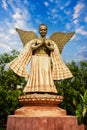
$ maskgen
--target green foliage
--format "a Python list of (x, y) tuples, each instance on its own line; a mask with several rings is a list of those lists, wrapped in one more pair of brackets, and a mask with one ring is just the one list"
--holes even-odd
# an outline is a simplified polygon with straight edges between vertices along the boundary
[(75, 110), (76, 114), (76, 115), (78, 118), (79, 123), (84, 123), (84, 118), (87, 112), (87, 90), (85, 90), (84, 93), (84, 95), (83, 95), (79, 93), (80, 99), (79, 103), (77, 104), (76, 105), (76, 112)]
[[(64, 101), (60, 104), (60, 107), (67, 110), (67, 114), (70, 115), (76, 115), (78, 118), (79, 123), (83, 123), (87, 124), (87, 88), (87, 63), (86, 61), (84, 62), (80, 62), (78, 66), (75, 62), (74, 62), (67, 64), (68, 67), (71, 71), (73, 75), (73, 77), (72, 79), (68, 79), (60, 81), (55, 81), (55, 84), (57, 88), (59, 95), (61, 95), (64, 97)], [(26, 82), (26, 80), (25, 79), (20, 77), (14, 73), (10, 68), (9, 70), (8, 63), (11, 61), (20, 53), (14, 50), (12, 52), (8, 54), (9, 53), (5, 53), (2, 55), (0, 55), (0, 124), (4, 124), (6, 121), (8, 115), (13, 114), (16, 109), (20, 107), (21, 104), (19, 103), (18, 98), (19, 95), (23, 94), (23, 87), (25, 86)], [(18, 87), (16, 86), (22, 86), (22, 88), (20, 90), (16, 88)]]
[[(0, 56), (0, 123), (1, 125), (5, 124), (6, 120), (8, 115), (13, 114), (15, 110), (21, 106), (21, 105), (18, 100), (18, 96), (22, 94), (24, 92), (22, 91), (24, 86), (26, 82), (24, 78), (22, 78), (17, 75), (9, 68), (8, 63), (14, 59), (19, 54), (20, 53), (14, 50), (10, 53), (11, 54), (5, 53), (1, 55)], [(19, 86), (23, 86), (22, 87), (19, 91), (17, 88), (18, 84)]]
[(80, 62), (78, 66), (75, 62), (74, 62), (67, 64), (68, 67), (71, 71), (73, 75), (73, 78), (71, 79), (69, 79), (61, 81), (55, 81), (56, 86), (59, 94), (63, 96), (64, 97), (64, 101), (60, 104), (60, 108), (61, 106), (62, 108), (67, 110), (67, 114), (70, 115), (76, 115), (78, 118), (78, 122), (80, 123), (84, 122), (82, 123), (87, 123), (86, 119), (87, 113), (87, 91), (86, 93), (87, 87), (87, 63), (85, 60), (84, 62)]

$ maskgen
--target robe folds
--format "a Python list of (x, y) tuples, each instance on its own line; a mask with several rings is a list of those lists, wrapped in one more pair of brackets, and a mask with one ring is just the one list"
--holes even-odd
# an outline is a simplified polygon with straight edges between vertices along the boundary
[[(24, 47), (22, 51), (17, 58), (16, 58), (12, 61), (11, 61), (9, 65), (12, 70), (17, 74), (20, 76), (25, 77), (29, 78), (28, 79), (26, 87), (25, 86), (24, 91), (25, 93), (30, 92), (48, 92), (57, 93), (57, 92), (56, 88), (54, 84), (54, 80), (61, 80), (73, 77), (73, 76), (68, 68), (63, 61), (59, 52), (59, 50), (56, 44), (52, 41), (52, 42), (54, 45), (54, 51), (51, 51), (50, 56), (49, 56), (46, 54), (40, 54), (32, 55), (32, 52), (31, 45), (33, 41), (32, 39), (31, 41), (27, 43)], [(30, 61), (31, 59), (30, 74), (28, 74), (26, 70), (27, 66)], [(51, 66), (51, 62), (49, 61), (52, 61), (52, 68)]]

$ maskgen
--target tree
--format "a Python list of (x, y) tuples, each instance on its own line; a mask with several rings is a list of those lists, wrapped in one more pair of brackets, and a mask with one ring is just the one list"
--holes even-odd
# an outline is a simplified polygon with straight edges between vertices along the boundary
[[(15, 109), (19, 108), (21, 104), (20, 104), (18, 100), (18, 96), (22, 94), (24, 92), (22, 91), (24, 86), (26, 82), (24, 78), (20, 77), (13, 72), (8, 66), (8, 63), (14, 59), (19, 53), (18, 51), (14, 50), (10, 53), (5, 53), (1, 55), (0, 56), (0, 123), (2, 124), (6, 123), (7, 116), (14, 113)], [(18, 85), (22, 86), (21, 90), (18, 90), (17, 87)]]
[(76, 105), (76, 112), (75, 110), (76, 114), (76, 115), (78, 118), (79, 123), (84, 123), (85, 122), (85, 118), (87, 111), (87, 90), (85, 90), (84, 93), (84, 95), (83, 95), (79, 93), (80, 98), (80, 102)]
[[(78, 118), (78, 122), (81, 123), (80, 116), (79, 117), (76, 113), (76, 110), (77, 112), (79, 108), (78, 105), (79, 103), (81, 106), (81, 94), (84, 98), (85, 91), (87, 90), (87, 62), (85, 61), (83, 62), (81, 62), (77, 65), (75, 62), (69, 63), (67, 65), (71, 71), (73, 75), (73, 78), (71, 79), (69, 79), (61, 81), (57, 81), (55, 82), (58, 92), (58, 93), (64, 97), (64, 101), (60, 104), (60, 108), (61, 106), (62, 108), (67, 110), (67, 114), (70, 115), (76, 115)], [(86, 119), (85, 117), (87, 116), (87, 112), (85, 112), (84, 119), (84, 123), (87, 123)], [(83, 110), (81, 109), (80, 109), (81, 111)]]
[[(85, 95), (85, 91), (87, 91), (87, 63), (85, 60), (84, 62), (80, 62), (78, 66), (75, 62), (69, 63), (67, 65), (71, 71), (73, 75), (73, 77), (72, 79), (68, 79), (60, 81), (55, 81), (55, 84), (58, 91), (58, 94), (63, 96), (64, 97), (64, 101), (60, 104), (60, 107), (67, 110), (67, 114), (70, 115), (76, 115), (78, 118), (80, 124), (81, 122), (80, 117), (82, 120), (82, 116), (81, 114), (85, 113), (84, 116), (83, 114), (84, 118), (83, 122), (86, 124), (87, 122), (86, 120), (87, 116), (87, 112), (85, 111), (87, 107), (86, 107), (87, 105), (85, 105), (85, 109), (84, 106), (84, 98), (87, 99)], [(8, 63), (14, 59), (14, 58), (18, 56), (19, 52), (18, 52), (14, 50), (10, 53), (5, 53), (1, 55), (0, 56), (0, 123), (5, 123), (8, 115), (13, 114), (16, 109), (20, 107), (21, 104), (19, 103), (18, 98), (22, 93), (23, 95), (23, 87), (25, 86), (26, 82), (26, 81), (24, 78), (20, 77), (14, 73), (11, 69), (8, 68)], [(20, 90), (16, 88), (18, 87), (16, 86), (22, 86), (22, 88)], [(81, 109), (79, 109), (80, 107)], [(82, 109), (83, 107), (84, 109)], [(79, 111), (80, 110), (82, 111)]]

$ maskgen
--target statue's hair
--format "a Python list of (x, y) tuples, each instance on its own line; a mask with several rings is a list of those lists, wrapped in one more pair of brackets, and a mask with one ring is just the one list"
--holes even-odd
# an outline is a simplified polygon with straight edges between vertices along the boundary
[(44, 25), (45, 27), (46, 25), (46, 29), (48, 29), (46, 24), (40, 24), (39, 28), (40, 30), (40, 27)]

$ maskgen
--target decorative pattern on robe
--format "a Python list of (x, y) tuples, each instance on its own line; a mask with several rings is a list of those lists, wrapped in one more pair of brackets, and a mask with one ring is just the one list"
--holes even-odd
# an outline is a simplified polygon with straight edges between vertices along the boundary
[(57, 93), (57, 91), (53, 81), (51, 67), (50, 61), (50, 57), (46, 54), (36, 54), (32, 56), (30, 70), (30, 75), (28, 79), (26, 87), (25, 87), (23, 92), (27, 93), (30, 92), (44, 92)]
[[(45, 57), (43, 54), (40, 58), (39, 56), (36, 57), (41, 59), (37, 59), (37, 60), (36, 62), (35, 56), (32, 55), (32, 52), (31, 45), (33, 41), (32, 39), (31, 41), (26, 44), (19, 56), (12, 61), (9, 65), (12, 70), (17, 74), (20, 76), (25, 77), (29, 78), (28, 79), (27, 85), (26, 86), (24, 90), (24, 92), (33, 92), (37, 91), (44, 92), (52, 92), (56, 93), (57, 92), (53, 82), (53, 80), (60, 80), (73, 77), (70, 71), (67, 66), (66, 66), (62, 60), (61, 56), (60, 55), (59, 50), (56, 44), (53, 41), (54, 47), (54, 51), (51, 51), (51, 55), (50, 57), (52, 60), (53, 67), (51, 71), (51, 64), (49, 67), (49, 61), (50, 61), (48, 56)], [(29, 75), (26, 70), (27, 68), (28, 62), (29, 64), (30, 58), (31, 60), (31, 65), (32, 63), (31, 68), (32, 66), (34, 67), (29, 70), (33, 72), (30, 72), (30, 78)], [(47, 72), (47, 79), (45, 77), (46, 73), (45, 72)], [(41, 80), (41, 76), (43, 76), (43, 80)], [(47, 89), (45, 85), (47, 85), (48, 88)], [(39, 78), (38, 77), (36, 77), (38, 75), (39, 73)], [(47, 69), (46, 66), (46, 62), (47, 64)], [(43, 65), (43, 61), (45, 61), (44, 63)], [(37, 78), (38, 81), (36, 81)], [(39, 69), (38, 67), (39, 64)], [(40, 81), (39, 80), (39, 79), (40, 77)], [(48, 68), (48, 72), (47, 70)], [(45, 75), (43, 74), (45, 73)], [(36, 78), (35, 80), (35, 76)], [(47, 82), (45, 81), (47, 80)], [(49, 83), (48, 81), (49, 79)]]
[(16, 58), (12, 61), (10, 62), (9, 67), (18, 75), (22, 77), (24, 77), (28, 78), (29, 76), (29, 75), (26, 70), (28, 64), (30, 60), (32, 55), (32, 51), (31, 46), (33, 40), (32, 40), (26, 44), (22, 51), (17, 58)]
[(63, 61), (60, 54), (59, 50), (56, 44), (53, 42), (55, 50), (54, 48), (54, 51), (51, 52), (51, 57), (53, 65), (53, 70), (52, 77), (53, 75), (53, 80), (60, 80), (64, 79), (71, 78), (73, 77), (72, 73), (70, 71)]

